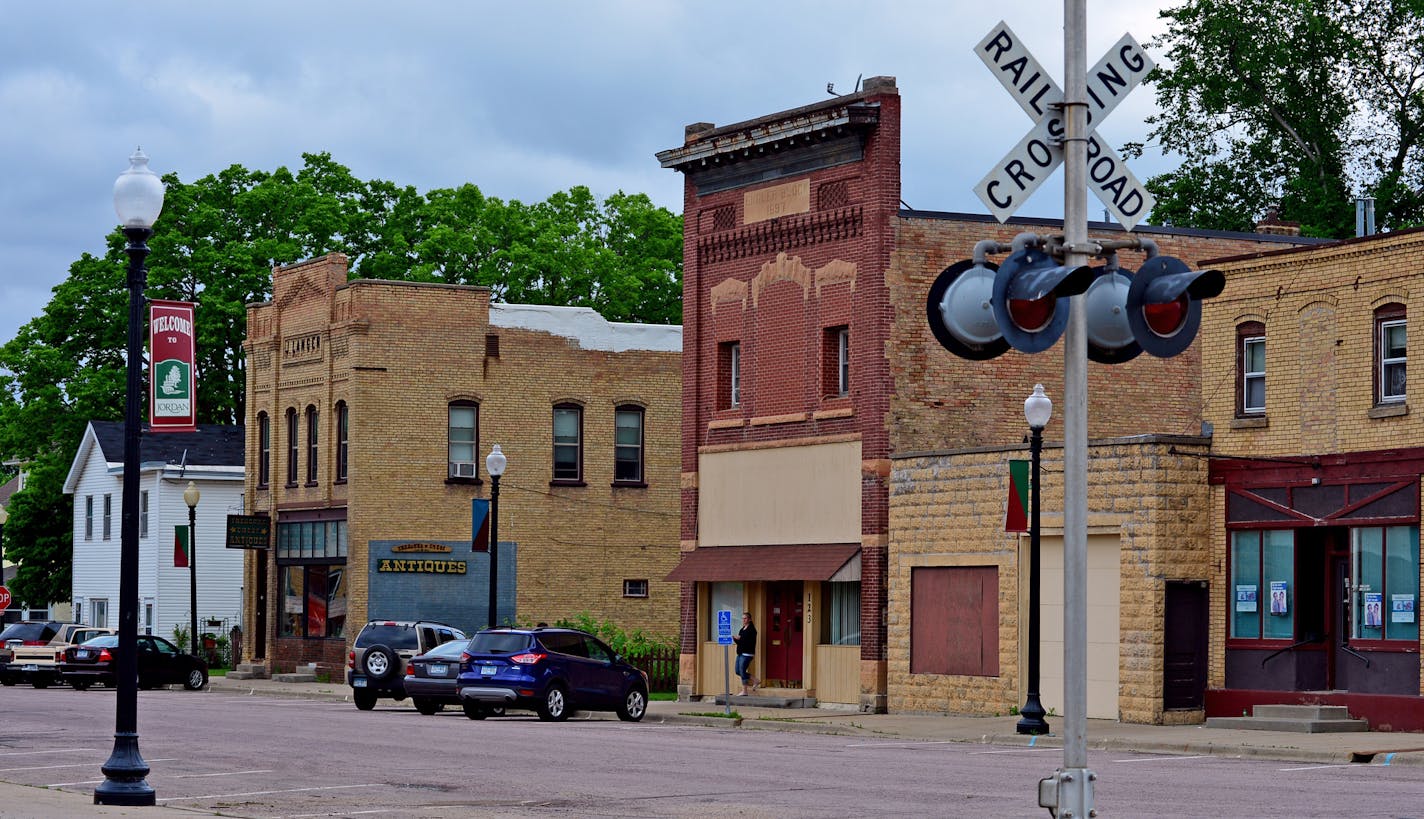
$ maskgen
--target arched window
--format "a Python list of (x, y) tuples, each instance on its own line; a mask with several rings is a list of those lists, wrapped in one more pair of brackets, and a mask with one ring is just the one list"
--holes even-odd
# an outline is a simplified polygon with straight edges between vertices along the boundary
[(1392, 303), (1377, 308), (1374, 313), (1374, 352), (1376, 373), (1374, 391), (1376, 404), (1404, 402), (1406, 398), (1407, 331), (1406, 310), (1404, 304)]
[(615, 408), (615, 458), (614, 483), (644, 485), (644, 408), (634, 405), (622, 405)]
[(315, 485), (317, 481), (318, 469), (318, 431), (319, 427), (318, 412), (314, 405), (309, 405), (306, 409), (307, 441), (307, 459), (306, 482), (308, 486)]
[(300, 453), (299, 444), (299, 434), (297, 412), (295, 408), (289, 407), (286, 412), (287, 447), (288, 451), (286, 470), (286, 486), (296, 487), (298, 478), (298, 466)]
[(448, 479), (473, 480), (478, 478), (479, 426), (479, 407), (476, 402), (467, 400), (459, 400), (448, 403)]
[(553, 481), (557, 483), (582, 483), (582, 426), (583, 408), (576, 404), (564, 403), (553, 406)]
[(1265, 411), (1266, 369), (1266, 338), (1264, 323), (1252, 321), (1237, 326), (1237, 417), (1264, 415)]
[(259, 455), (258, 460), (258, 479), (257, 484), (258, 488), (267, 488), (270, 482), (271, 450), (271, 427), (269, 415), (265, 411), (258, 414)]
[(348, 479), (349, 461), (349, 409), (345, 401), (336, 403), (336, 429), (337, 457), (335, 482), (344, 482)]

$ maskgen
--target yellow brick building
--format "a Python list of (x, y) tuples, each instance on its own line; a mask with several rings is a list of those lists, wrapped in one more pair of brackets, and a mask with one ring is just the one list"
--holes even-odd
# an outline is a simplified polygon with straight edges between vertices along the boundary
[(489, 555), (471, 551), (472, 501), (491, 495), (484, 457), (498, 443), (509, 460), (500, 484), (498, 611), (501, 622), (555, 621), (582, 613), (664, 637), (677, 633), (678, 584), (663, 581), (678, 557), (681, 327), (609, 323), (587, 308), (491, 304), (488, 288), (347, 279), (347, 258), (334, 255), (275, 269), (271, 302), (248, 305), (247, 372), (247, 512), (270, 516), (274, 548), (250, 553), (245, 572), (245, 619), (254, 633), (246, 640), (245, 657), (280, 672), (313, 661), (338, 671), (356, 634), (367, 618), (434, 619), (469, 631), (486, 625), (489, 600)]
[(1424, 251), (1424, 230), (1407, 230), (1304, 249), (1224, 259), (1214, 264), (1227, 274), (1227, 292), (1206, 304), (1202, 326), (1204, 418), (1214, 427), (1211, 468), (1211, 607), (1209, 715), (1238, 715), (1256, 703), (1340, 703), (1377, 729), (1424, 730), (1418, 614), (1420, 480), (1424, 473), (1424, 421), (1411, 412), (1406, 374), (1411, 350), (1408, 327)]

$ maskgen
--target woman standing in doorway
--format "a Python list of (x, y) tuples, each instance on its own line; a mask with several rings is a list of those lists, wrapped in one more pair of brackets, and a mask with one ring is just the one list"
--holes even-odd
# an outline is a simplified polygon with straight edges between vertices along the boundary
[(736, 638), (737, 659), (735, 669), (742, 682), (741, 696), (746, 696), (753, 692), (759, 687), (760, 683), (751, 673), (751, 664), (754, 658), (757, 638), (757, 632), (749, 612), (744, 612), (743, 619), (743, 624)]

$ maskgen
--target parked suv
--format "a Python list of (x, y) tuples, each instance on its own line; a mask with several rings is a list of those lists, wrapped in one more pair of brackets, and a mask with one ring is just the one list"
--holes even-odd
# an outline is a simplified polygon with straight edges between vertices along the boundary
[(474, 635), (461, 659), (457, 691), (467, 718), (484, 719), (493, 707), (532, 708), (542, 720), (563, 721), (579, 709), (614, 711), (625, 721), (640, 721), (646, 713), (648, 700), (648, 676), (622, 659), (593, 635), (574, 629), (540, 628), (484, 630)]
[(403, 700), (407, 695), (404, 687), (405, 667), (409, 660), (446, 642), (466, 639), (466, 635), (458, 629), (442, 623), (430, 621), (407, 621), (373, 620), (364, 625), (358, 634), (348, 660), (347, 681), (353, 690), (353, 699), (359, 710), (371, 710), (381, 697)]

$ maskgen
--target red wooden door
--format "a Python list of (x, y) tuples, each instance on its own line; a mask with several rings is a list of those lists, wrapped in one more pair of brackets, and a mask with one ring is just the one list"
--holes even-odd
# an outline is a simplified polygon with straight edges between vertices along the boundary
[(776, 687), (799, 688), (802, 682), (803, 640), (803, 614), (802, 581), (782, 581), (768, 584), (766, 615), (763, 622), (765, 663), (763, 675), (768, 684)]

